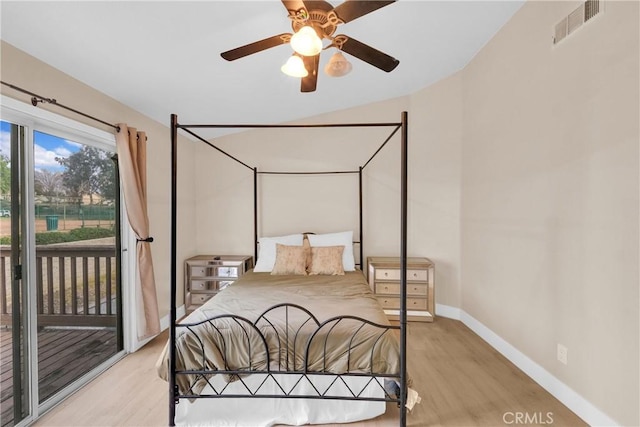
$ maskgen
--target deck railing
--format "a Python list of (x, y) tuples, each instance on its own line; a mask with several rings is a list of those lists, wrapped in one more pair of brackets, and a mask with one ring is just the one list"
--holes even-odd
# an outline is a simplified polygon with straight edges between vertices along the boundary
[[(55, 245), (55, 246), (36, 246), (36, 262), (35, 279), (37, 306), (38, 326), (95, 326), (104, 327), (116, 325), (116, 254), (114, 245)], [(0, 246), (0, 322), (2, 326), (11, 325), (11, 289), (12, 269), (10, 263), (10, 246)]]

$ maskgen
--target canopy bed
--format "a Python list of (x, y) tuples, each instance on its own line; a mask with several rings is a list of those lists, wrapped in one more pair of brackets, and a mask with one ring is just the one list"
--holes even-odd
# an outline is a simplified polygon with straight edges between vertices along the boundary
[[(170, 383), (169, 424), (213, 425), (235, 425), (240, 414), (244, 423), (261, 425), (348, 422), (376, 417), (385, 411), (387, 402), (396, 402), (400, 410), (399, 424), (405, 427), (407, 407), (412, 407), (414, 391), (409, 388), (406, 360), (407, 168), (407, 132), (408, 114), (403, 111), (400, 122), (383, 123), (238, 125), (210, 124), (179, 124), (176, 114), (171, 116), (172, 162), (171, 231), (171, 318), (169, 342), (158, 362), (158, 373)], [(178, 131), (182, 131), (254, 172), (254, 249), (256, 266), (184, 319), (177, 322), (177, 155)], [(324, 127), (387, 127), (393, 130), (368, 161), (356, 171), (306, 172), (269, 172), (250, 167), (196, 133), (198, 129), (235, 128), (320, 128)], [(274, 238), (258, 237), (258, 175), (265, 174), (359, 173), (359, 241), (353, 241), (353, 232), (321, 234), (300, 233)], [(370, 289), (363, 272), (363, 169), (400, 130), (400, 219), (401, 301), (399, 325), (391, 325)], [(356, 269), (353, 253), (353, 244), (359, 246), (360, 269)]]

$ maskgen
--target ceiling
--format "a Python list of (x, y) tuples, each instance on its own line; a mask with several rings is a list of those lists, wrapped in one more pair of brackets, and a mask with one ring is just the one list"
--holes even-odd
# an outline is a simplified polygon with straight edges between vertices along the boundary
[[(288, 45), (279, 46), (229, 63), (220, 57), (221, 52), (274, 35), (292, 31), (285, 7), (278, 1), (44, 1), (3, 1), (1, 5), (1, 38), (16, 47), (154, 119), (168, 125), (170, 113), (176, 113), (182, 123), (279, 123), (411, 94), (463, 68), (522, 5), (525, 1), (419, 1), (401, 0), (339, 27), (336, 33), (349, 35), (398, 59), (401, 64), (389, 74), (345, 53), (353, 66), (352, 73), (340, 78), (332, 78), (320, 72), (316, 92), (300, 93), (300, 79), (285, 76), (279, 69), (293, 51)], [(53, 89), (40, 95), (56, 99), (66, 105), (64, 93), (57, 93)], [(321, 54), (320, 71), (332, 54), (332, 49)], [(342, 1), (330, 1), (335, 7)]]

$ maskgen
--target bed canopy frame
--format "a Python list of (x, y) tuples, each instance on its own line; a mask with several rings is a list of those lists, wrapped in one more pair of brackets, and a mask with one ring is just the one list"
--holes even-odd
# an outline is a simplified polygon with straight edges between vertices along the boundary
[[(408, 113), (403, 111), (400, 122), (347, 123), (309, 124), (180, 124), (176, 114), (171, 114), (171, 284), (169, 354), (169, 425), (175, 426), (176, 405), (180, 400), (178, 388), (176, 384), (176, 355), (175, 351), (177, 320), (177, 177), (178, 130), (182, 131), (245, 167), (253, 171), (254, 201), (254, 255), (257, 260), (258, 252), (258, 175), (263, 174), (296, 175), (323, 174), (359, 174), (359, 243), (359, 261), (362, 272), (363, 253), (363, 170), (376, 156), (399, 130), (401, 140), (400, 149), (400, 239), (400, 312), (399, 316), (400, 344), (400, 382), (398, 403), (400, 411), (399, 424), (406, 427), (407, 375), (406, 340), (407, 336), (406, 280), (407, 258), (407, 203), (408, 159), (407, 155), (408, 141)], [(290, 128), (366, 128), (368, 127), (387, 127), (393, 129), (389, 135), (369, 159), (356, 171), (294, 172), (260, 171), (255, 167), (250, 166), (216, 146), (195, 132), (199, 129), (259, 129)], [(278, 397), (307, 398), (307, 396), (291, 396), (287, 395)], [(247, 395), (246, 397), (254, 398), (263, 397), (257, 395)], [(375, 400), (361, 397), (360, 400)], [(319, 398), (317, 395), (309, 398)]]

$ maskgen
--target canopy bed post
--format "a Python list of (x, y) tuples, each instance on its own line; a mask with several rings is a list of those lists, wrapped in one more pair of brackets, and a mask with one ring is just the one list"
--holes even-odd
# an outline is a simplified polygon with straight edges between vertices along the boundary
[(406, 339), (407, 320), (406, 311), (406, 281), (407, 259), (407, 193), (408, 175), (407, 171), (408, 127), (408, 112), (402, 112), (401, 155), (401, 236), (400, 259), (401, 292), (400, 305), (400, 321), (401, 325), (400, 336), (400, 344), (401, 348), (400, 357), (400, 373), (401, 377), (400, 400), (400, 426), (406, 426), (406, 412), (407, 394)]
[[(177, 298), (176, 294), (177, 284), (177, 219), (176, 221), (177, 208), (177, 114), (171, 114), (171, 142), (172, 146), (171, 175), (171, 286), (170, 329), (170, 349), (169, 358), (170, 370), (173, 374), (176, 370), (175, 353), (176, 328), (177, 308)], [(176, 387), (175, 375), (171, 375), (169, 383), (169, 425), (174, 427), (175, 423)]]
[(257, 167), (254, 167), (253, 170), (254, 200), (254, 259), (257, 260), (258, 256), (258, 219), (257, 221), (258, 215), (258, 201), (257, 184), (258, 174)]
[(363, 248), (363, 173), (362, 175), (363, 168), (361, 165), (359, 168), (359, 237), (360, 245), (359, 249), (360, 255), (360, 270), (365, 271), (366, 266), (364, 265)]

